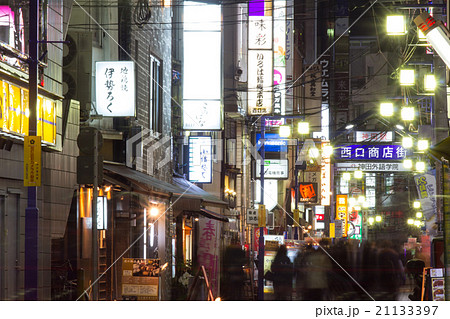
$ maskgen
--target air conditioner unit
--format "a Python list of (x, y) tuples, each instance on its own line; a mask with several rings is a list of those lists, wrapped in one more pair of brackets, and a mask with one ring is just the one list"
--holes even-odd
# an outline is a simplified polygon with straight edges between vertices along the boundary
[(92, 97), (91, 90), (92, 66), (92, 45), (93, 37), (91, 32), (76, 32), (72, 31), (67, 33), (66, 41), (69, 42), (64, 44), (63, 57), (63, 94), (66, 100), (74, 99), (80, 101), (80, 121), (86, 121), (89, 117), (91, 106)]

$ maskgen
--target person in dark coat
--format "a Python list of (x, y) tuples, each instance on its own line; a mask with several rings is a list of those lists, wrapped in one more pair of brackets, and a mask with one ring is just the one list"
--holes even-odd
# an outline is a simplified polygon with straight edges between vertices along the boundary
[(287, 250), (285, 245), (281, 245), (276, 255), (271, 267), (271, 271), (273, 274), (273, 280), (274, 294), (275, 300), (291, 300), (292, 294), (292, 288), (294, 271), (293, 270), (293, 265), (287, 255)]
[(221, 287), (222, 295), (222, 300), (229, 300), (238, 301), (244, 299), (244, 294), (245, 274), (243, 268), (245, 264), (245, 252), (237, 245), (231, 245), (226, 248), (224, 255), (223, 268), (222, 289)]

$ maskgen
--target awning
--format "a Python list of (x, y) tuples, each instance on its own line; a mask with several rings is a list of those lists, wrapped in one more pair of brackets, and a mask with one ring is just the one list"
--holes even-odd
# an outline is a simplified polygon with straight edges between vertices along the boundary
[[(146, 191), (155, 191), (171, 196), (187, 199), (197, 199), (206, 205), (219, 206), (217, 207), (228, 208), (228, 204), (215, 196), (205, 191), (194, 184), (180, 177), (173, 177), (173, 184), (161, 180), (130, 168), (122, 164), (121, 165), (104, 163), (103, 168), (107, 171), (121, 176), (128, 180), (130, 180)], [(107, 173), (104, 179), (108, 179)], [(116, 180), (110, 182), (116, 182)]]
[[(109, 164), (104, 163), (103, 166), (104, 169), (113, 173), (124, 177), (128, 179), (138, 183), (142, 187), (149, 186), (153, 190), (161, 192), (169, 195), (174, 193), (178, 193), (180, 190), (179, 188), (171, 184), (158, 179), (141, 172), (135, 170), (127, 167), (123, 165), (119, 165)], [(105, 178), (108, 179), (108, 177)]]
[(443, 157), (448, 160), (450, 160), (450, 137), (447, 137), (438, 143), (431, 147), (430, 146), (429, 152), (439, 160)]
[(218, 213), (202, 208), (200, 210), (190, 211), (184, 211), (184, 213), (193, 214), (199, 214), (204, 216), (208, 218), (218, 220), (224, 222), (229, 222), (229, 219), (226, 217)]
[(174, 196), (183, 197), (193, 199), (199, 199), (206, 204), (209, 204), (225, 208), (228, 208), (228, 203), (221, 200), (217, 197), (209, 193), (183, 178), (173, 176), (173, 184), (178, 187), (181, 191), (178, 193), (174, 193)]

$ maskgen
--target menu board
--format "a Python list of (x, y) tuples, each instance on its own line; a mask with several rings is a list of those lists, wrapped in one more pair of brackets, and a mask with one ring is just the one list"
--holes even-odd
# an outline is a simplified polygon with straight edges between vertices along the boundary
[(445, 301), (445, 286), (444, 269), (442, 268), (431, 268), (430, 271), (431, 282), (432, 298), (433, 301)]

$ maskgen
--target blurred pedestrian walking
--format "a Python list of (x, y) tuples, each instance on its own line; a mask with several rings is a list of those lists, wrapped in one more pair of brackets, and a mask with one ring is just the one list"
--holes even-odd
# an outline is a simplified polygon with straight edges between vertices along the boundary
[(292, 288), (294, 271), (293, 270), (293, 265), (287, 255), (287, 249), (285, 245), (281, 245), (278, 250), (274, 260), (271, 267), (271, 271), (273, 274), (273, 280), (274, 294), (275, 300), (292, 300)]

